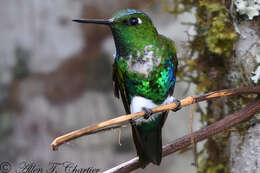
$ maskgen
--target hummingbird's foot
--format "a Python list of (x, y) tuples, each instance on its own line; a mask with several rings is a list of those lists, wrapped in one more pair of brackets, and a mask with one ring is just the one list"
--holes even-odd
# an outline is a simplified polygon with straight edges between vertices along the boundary
[(129, 121), (131, 125), (136, 126), (136, 121), (135, 121), (131, 119)]
[(179, 100), (175, 98), (174, 98), (173, 102), (177, 103), (179, 105), (174, 109), (171, 110), (175, 112), (176, 112), (180, 110), (181, 109), (182, 109), (181, 103), (180, 100)]
[(152, 113), (151, 109), (145, 107), (141, 108), (145, 111), (145, 115), (144, 118), (147, 119), (152, 115)]

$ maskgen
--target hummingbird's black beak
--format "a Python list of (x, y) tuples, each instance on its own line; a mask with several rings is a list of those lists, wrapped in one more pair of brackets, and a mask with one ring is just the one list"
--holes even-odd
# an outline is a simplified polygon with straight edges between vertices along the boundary
[(92, 23), (97, 24), (112, 25), (113, 23), (114, 22), (110, 19), (106, 20), (98, 19), (74, 19), (76, 20), (72, 20), (72, 21), (80, 23)]

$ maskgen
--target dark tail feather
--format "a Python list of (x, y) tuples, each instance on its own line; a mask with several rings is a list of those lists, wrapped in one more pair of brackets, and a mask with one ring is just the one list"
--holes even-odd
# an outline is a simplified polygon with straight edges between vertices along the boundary
[(165, 119), (167, 116), (168, 112), (164, 112), (162, 116), (158, 115), (152, 115), (149, 119), (145, 120), (146, 119), (138, 120), (136, 123), (136, 125), (132, 124), (132, 132), (137, 152), (137, 154), (139, 157), (139, 161), (141, 168), (145, 168), (148, 163), (152, 162), (153, 164), (160, 165), (162, 157), (162, 137), (161, 133), (162, 129), (162, 125), (164, 124)]

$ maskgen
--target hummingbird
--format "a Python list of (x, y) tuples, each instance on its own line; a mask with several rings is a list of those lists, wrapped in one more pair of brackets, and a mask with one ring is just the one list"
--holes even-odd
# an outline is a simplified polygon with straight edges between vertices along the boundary
[(113, 66), (112, 74), (114, 93), (115, 97), (122, 99), (126, 114), (135, 113), (144, 110), (146, 116), (136, 119), (130, 121), (132, 128), (132, 134), (140, 165), (143, 169), (151, 162), (156, 165), (160, 165), (162, 157), (162, 128), (166, 120), (169, 111), (152, 114), (151, 109), (158, 106), (175, 102), (179, 105), (174, 111), (180, 110), (181, 106), (179, 100), (172, 96), (174, 91), (178, 63), (175, 44), (172, 40), (158, 33), (149, 16), (139, 10), (131, 9), (124, 9), (115, 13), (112, 18), (106, 20), (100, 19), (77, 19), (72, 21), (83, 23), (90, 23), (107, 25), (111, 29), (116, 48)]

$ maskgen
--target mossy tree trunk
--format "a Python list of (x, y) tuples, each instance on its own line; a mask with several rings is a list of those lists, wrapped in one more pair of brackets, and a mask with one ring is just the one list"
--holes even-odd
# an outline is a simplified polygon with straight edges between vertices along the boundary
[[(203, 0), (195, 1), (175, 0), (175, 4), (182, 4), (182, 6), (175, 6), (173, 13), (181, 13), (188, 10), (192, 7), (196, 6), (196, 13), (197, 21), (195, 25), (196, 34), (190, 43), (191, 53), (183, 61), (184, 66), (179, 73), (180, 78), (197, 84), (197, 91), (203, 93), (221, 89), (255, 85), (259, 84), (260, 68), (260, 42), (259, 38), (260, 34), (260, 17), (256, 10), (260, 10), (259, 4), (255, 1), (232, 0), (221, 1), (215, 0)], [(225, 132), (208, 139), (203, 148), (199, 153), (199, 163), (198, 172), (203, 173), (233, 172), (234, 173), (249, 173), (260, 172), (260, 125), (253, 126), (250, 122), (254, 122), (255, 118), (253, 120), (240, 124)], [(213, 101), (209, 101), (205, 111), (200, 110), (201, 114), (201, 120), (204, 125), (209, 125), (221, 119), (226, 115), (237, 111), (247, 104), (249, 100), (254, 98), (251, 96), (244, 96)]]
[[(233, 21), (235, 26), (240, 35), (235, 47), (235, 62), (244, 71), (236, 70), (241, 80), (242, 85), (255, 85), (259, 84), (259, 75), (256, 69), (259, 68), (260, 58), (260, 16), (255, 16), (252, 21), (247, 19), (251, 17), (244, 14), (244, 16), (236, 16)], [(245, 129), (244, 128), (241, 134), (241, 131), (233, 131), (230, 136), (228, 141), (229, 155), (229, 164), (231, 173), (256, 173), (260, 172), (260, 124), (258, 123)], [(236, 79), (233, 83), (237, 83)]]
[[(208, 76), (198, 80), (199, 89), (213, 90), (254, 85), (258, 83), (258, 79), (253, 80), (256, 76), (253, 77), (252, 74), (257, 67), (257, 56), (259, 56), (260, 43), (259, 38), (259, 17), (255, 17), (252, 21), (245, 14), (242, 16), (234, 12), (233, 1), (228, 4), (222, 4), (219, 2), (201, 2), (198, 7), (198, 15), (202, 21), (198, 20), (198, 37), (194, 40), (193, 45), (198, 41), (206, 46), (199, 50), (200, 54), (197, 60), (197, 64), (203, 64), (204, 68), (200, 72), (200, 74)], [(260, 171), (260, 142), (259, 138), (260, 134), (260, 125), (251, 126), (251, 123), (245, 122), (226, 132), (208, 139), (203, 150), (208, 155), (205, 157), (201, 156), (199, 172), (209, 172), (213, 173), (218, 172), (251, 173)], [(210, 124), (222, 118), (223, 115), (237, 111), (246, 104), (251, 97), (238, 97), (226, 100), (208, 102), (207, 112), (203, 117), (203, 121)], [(211, 74), (214, 75), (212, 80)], [(237, 32), (237, 36), (233, 35)]]

